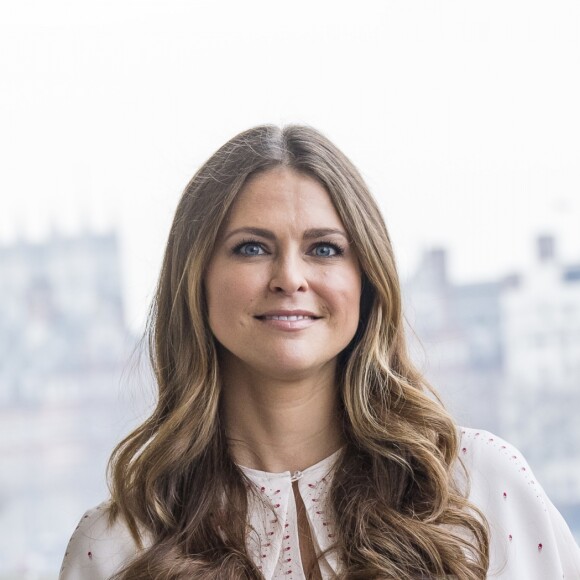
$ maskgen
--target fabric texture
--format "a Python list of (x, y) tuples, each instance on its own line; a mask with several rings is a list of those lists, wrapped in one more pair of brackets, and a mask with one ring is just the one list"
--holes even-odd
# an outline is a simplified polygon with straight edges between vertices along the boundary
[[(461, 428), (460, 456), (470, 479), (469, 499), (487, 516), (491, 531), (489, 579), (524, 580), (580, 579), (580, 551), (566, 523), (547, 497), (520, 452), (502, 439), (488, 432)], [(272, 509), (264, 509), (263, 504), (250, 494), (249, 518), (254, 531), (247, 539), (248, 550), (266, 579), (304, 580), (299, 547), (296, 508), (291, 482), (296, 480), (309, 520), (312, 538), (317, 552), (325, 550), (333, 543), (334, 526), (327, 504), (328, 492), (332, 479), (332, 470), (340, 454), (341, 450), (301, 472), (269, 473), (242, 467), (258, 494), (263, 496), (272, 504)], [(106, 502), (85, 513), (73, 534), (67, 548), (60, 574), (60, 580), (106, 580), (137, 554), (137, 548), (123, 522), (119, 519), (112, 527), (107, 524)], [(339, 556), (330, 551), (320, 563), (321, 575), (325, 580), (333, 577), (342, 568)], [(458, 468), (457, 477), (462, 478), (462, 470)]]

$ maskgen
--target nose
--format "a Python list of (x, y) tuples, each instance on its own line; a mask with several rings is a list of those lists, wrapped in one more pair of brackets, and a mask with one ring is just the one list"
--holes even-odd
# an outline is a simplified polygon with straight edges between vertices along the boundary
[(273, 261), (269, 287), (272, 292), (288, 294), (292, 294), (296, 292), (303, 292), (309, 289), (305, 270), (306, 266), (299, 257), (287, 256), (281, 256), (277, 259)]

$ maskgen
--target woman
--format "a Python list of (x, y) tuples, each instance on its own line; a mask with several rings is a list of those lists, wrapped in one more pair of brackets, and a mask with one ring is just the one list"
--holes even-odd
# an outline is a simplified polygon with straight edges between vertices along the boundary
[(236, 136), (215, 153), (190, 181), (179, 203), (169, 237), (149, 326), (151, 357), (159, 388), (158, 405), (150, 418), (116, 447), (110, 462), (111, 500), (86, 513), (70, 541), (61, 572), (61, 579), (301, 578), (396, 579), (455, 577), (463, 579), (580, 577), (580, 554), (567, 527), (534, 480), (520, 453), (488, 433), (457, 429), (407, 356), (403, 331), (400, 288), (390, 240), (378, 208), (357, 170), (334, 145), (312, 128), (259, 126)]

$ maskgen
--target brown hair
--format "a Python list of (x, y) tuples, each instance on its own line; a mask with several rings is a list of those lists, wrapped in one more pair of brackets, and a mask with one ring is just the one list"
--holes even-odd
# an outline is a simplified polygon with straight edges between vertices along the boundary
[[(110, 461), (111, 519), (122, 516), (139, 545), (145, 533), (151, 542), (116, 576), (121, 579), (263, 578), (246, 550), (248, 496), (243, 473), (230, 457), (220, 416), (220, 373), (215, 342), (208, 325), (203, 288), (204, 274), (220, 228), (235, 197), (251, 175), (282, 165), (314, 177), (326, 188), (352, 240), (362, 269), (361, 323), (353, 340), (340, 357), (338, 384), (347, 445), (334, 474), (330, 498), (336, 521), (335, 548), (343, 564), (339, 577), (347, 579), (392, 578), (405, 579), (451, 575), (464, 579), (485, 578), (488, 562), (489, 534), (484, 516), (468, 500), (455, 481), (458, 464), (458, 430), (428, 384), (409, 359), (405, 343), (400, 286), (390, 239), (377, 205), (356, 168), (328, 139), (310, 127), (293, 125), (282, 128), (266, 125), (247, 130), (227, 142), (201, 167), (188, 184), (177, 207), (148, 324), (150, 355), (159, 390), (157, 406), (150, 417), (116, 447)], [(227, 511), (227, 527), (221, 516)]]

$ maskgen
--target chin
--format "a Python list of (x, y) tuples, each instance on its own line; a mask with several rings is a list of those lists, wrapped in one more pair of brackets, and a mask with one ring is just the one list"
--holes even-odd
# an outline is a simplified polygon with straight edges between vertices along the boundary
[(334, 369), (338, 359), (337, 355), (324, 355), (313, 353), (311, 348), (309, 353), (302, 349), (274, 348), (262, 349), (259, 358), (255, 356), (255, 352), (249, 353), (239, 349), (229, 349), (220, 344), (220, 364), (234, 373), (239, 372), (261, 375), (270, 379), (287, 381), (304, 379), (321, 372), (327, 373), (329, 369)]
[(326, 373), (330, 369), (334, 370), (336, 363), (336, 358), (318, 361), (314, 360), (299, 360), (281, 357), (273, 357), (271, 360), (277, 361), (275, 365), (264, 365), (261, 370), (263, 374), (270, 376), (274, 379), (287, 380), (287, 381), (294, 380), (296, 381), (306, 379), (314, 375), (321, 373)]

